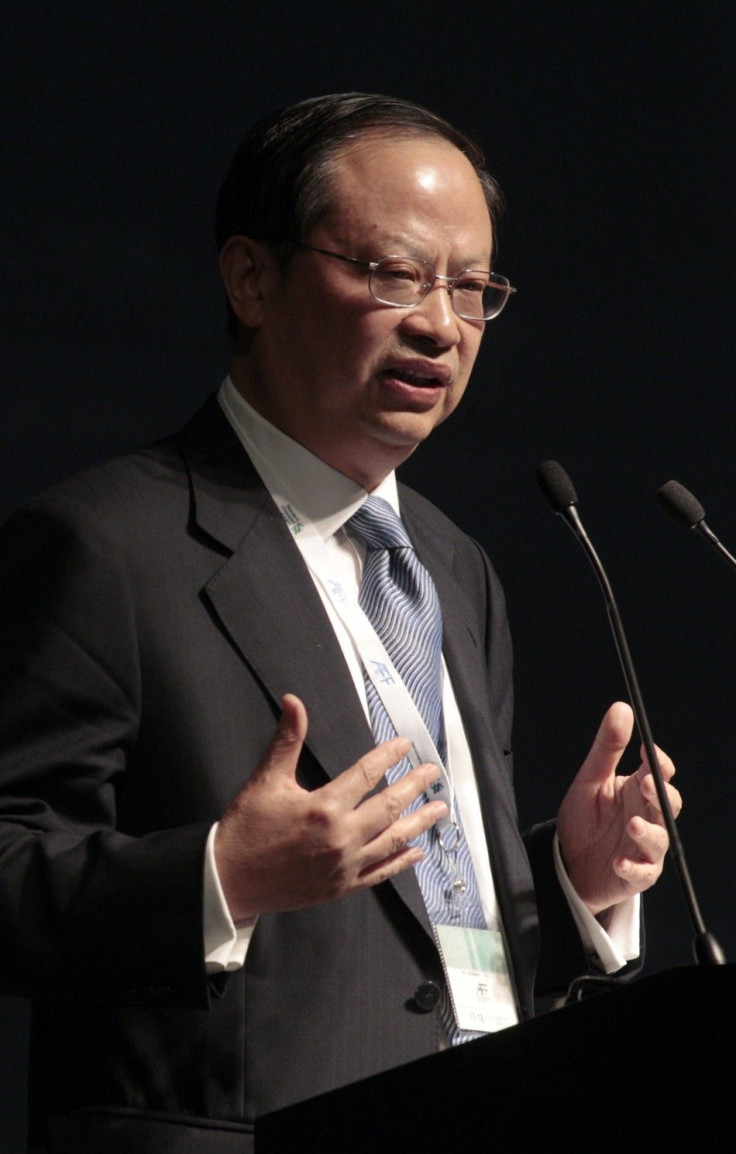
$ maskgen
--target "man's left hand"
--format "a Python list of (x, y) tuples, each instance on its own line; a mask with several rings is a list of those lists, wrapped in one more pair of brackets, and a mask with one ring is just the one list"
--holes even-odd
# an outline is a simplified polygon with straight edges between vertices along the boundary
[[(616, 776), (616, 769), (633, 731), (633, 713), (627, 704), (619, 702), (612, 705), (605, 715), (589, 753), (563, 800), (558, 816), (557, 828), (563, 860), (574, 889), (593, 914), (597, 914), (652, 886), (660, 876), (669, 842), (652, 775), (645, 760), (631, 776)], [(674, 817), (681, 809), (680, 793), (669, 783), (675, 771), (672, 761), (657, 748), (657, 755)]]

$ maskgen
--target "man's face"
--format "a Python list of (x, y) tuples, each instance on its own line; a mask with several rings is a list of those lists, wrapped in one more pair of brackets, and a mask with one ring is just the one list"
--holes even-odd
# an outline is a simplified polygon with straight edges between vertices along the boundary
[[(376, 302), (369, 292), (367, 271), (317, 253), (298, 249), (283, 274), (273, 267), (263, 281), (263, 308), (251, 354), (234, 371), (237, 385), (264, 416), (335, 468), (370, 490), (456, 408), (465, 390), (480, 345), (484, 324), (457, 318), (442, 281), (414, 309), (392, 308)], [(409, 255), (432, 263), (437, 273), (452, 276), (467, 268), (489, 269), (492, 245), (491, 224), (482, 189), (469, 161), (447, 141), (430, 137), (394, 140), (374, 132), (343, 148), (335, 163), (332, 209), (306, 239), (313, 245), (364, 260), (377, 260), (386, 255)]]

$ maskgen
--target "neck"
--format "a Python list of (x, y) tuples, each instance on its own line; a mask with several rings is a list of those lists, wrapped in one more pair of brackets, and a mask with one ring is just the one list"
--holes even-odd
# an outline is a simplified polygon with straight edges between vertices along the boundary
[(372, 439), (366, 451), (364, 446), (357, 448), (331, 438), (328, 431), (323, 435), (318, 435), (313, 429), (309, 436), (296, 415), (281, 406), (267, 393), (253, 387), (248, 374), (243, 372), (236, 355), (231, 363), (230, 376), (235, 387), (242, 397), (262, 418), (331, 467), (370, 493), (414, 451), (414, 446), (398, 446)]

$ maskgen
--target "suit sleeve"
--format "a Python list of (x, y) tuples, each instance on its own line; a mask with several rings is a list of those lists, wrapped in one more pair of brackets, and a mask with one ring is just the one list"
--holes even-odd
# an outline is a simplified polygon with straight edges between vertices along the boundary
[(208, 830), (206, 825), (158, 831), (137, 838), (116, 830), (117, 805), (141, 719), (141, 681), (134, 604), (122, 559), (101, 518), (83, 504), (58, 495), (38, 501), (16, 514), (4, 529), (0, 546), (0, 913), (4, 930), (0, 977), (4, 992), (32, 997), (207, 1005), (208, 991), (202, 948), (202, 862)]

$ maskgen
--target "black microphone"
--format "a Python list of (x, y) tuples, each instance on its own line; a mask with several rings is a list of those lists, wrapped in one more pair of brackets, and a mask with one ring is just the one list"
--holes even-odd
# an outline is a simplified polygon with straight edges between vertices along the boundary
[(577, 496), (571, 480), (560, 464), (554, 461), (547, 461), (537, 468), (537, 478), (543, 493), (554, 510), (563, 518), (582, 545), (592, 565), (604, 596), (620, 662), (641, 741), (645, 749), (670, 842), (670, 851), (686, 902), (695, 934), (693, 947), (696, 961), (700, 964), (726, 964), (725, 956), (715, 937), (707, 931), (692, 884), (683, 848), (672, 812), (628, 644), (620, 615), (607, 574), (583, 526), (577, 510)]
[(698, 500), (683, 486), (674, 480), (670, 480), (658, 490), (655, 496), (662, 508), (679, 523), (689, 529), (693, 529), (718, 551), (731, 567), (736, 569), (736, 558), (725, 547), (705, 523), (705, 510)]

